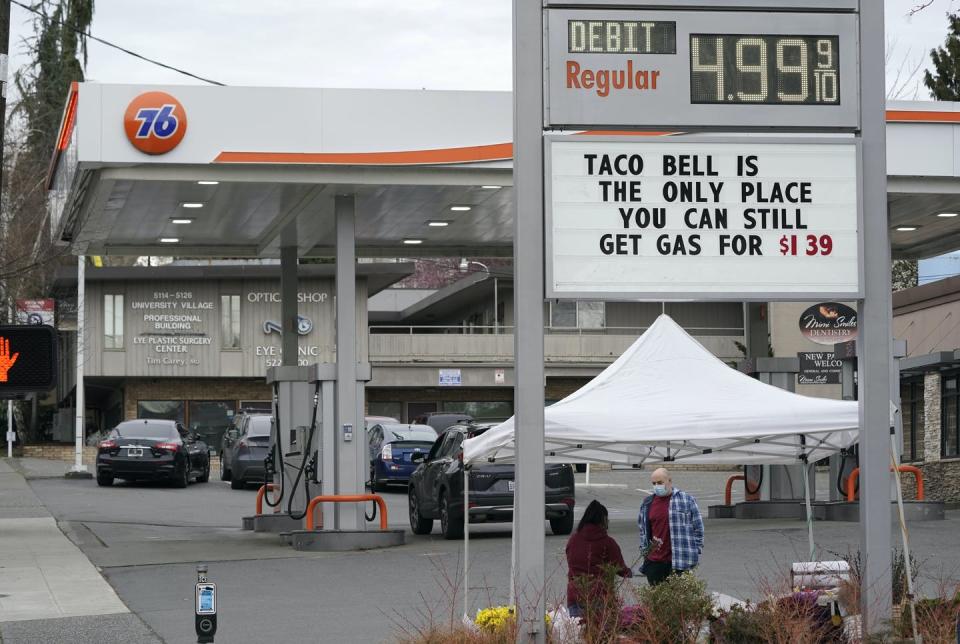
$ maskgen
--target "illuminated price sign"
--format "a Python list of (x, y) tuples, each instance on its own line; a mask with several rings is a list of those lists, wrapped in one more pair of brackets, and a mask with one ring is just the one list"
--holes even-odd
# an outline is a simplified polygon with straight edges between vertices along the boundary
[(857, 143), (849, 140), (688, 137), (607, 137), (550, 135), (546, 142), (547, 298), (601, 299), (794, 300), (818, 296), (853, 300), (861, 296), (859, 265), (861, 238)]
[(737, 103), (799, 105), (836, 105), (840, 103), (839, 62), (839, 39), (835, 36), (703, 35), (698, 34), (690, 36), (691, 88), (691, 103)]
[(853, 131), (859, 127), (859, 99), (857, 59), (858, 18), (855, 12), (817, 13), (809, 11), (691, 11), (547, 8), (545, 42), (546, 97), (544, 109), (545, 129), (683, 128), (728, 129), (734, 131), (757, 128), (830, 129)]
[(32, 325), (30, 326), (0, 326), (0, 398), (16, 398), (30, 392), (47, 392), (57, 385), (57, 335), (53, 327)]

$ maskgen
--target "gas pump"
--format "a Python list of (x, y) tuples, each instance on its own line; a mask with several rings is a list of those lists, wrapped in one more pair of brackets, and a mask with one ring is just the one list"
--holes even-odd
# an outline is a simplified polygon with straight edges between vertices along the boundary
[[(337, 482), (338, 466), (338, 450), (343, 451), (355, 441), (364, 441), (363, 431), (357, 436), (352, 425), (346, 424), (337, 429), (335, 414), (336, 365), (332, 363), (319, 363), (302, 367), (273, 367), (267, 370), (266, 381), (274, 390), (273, 419), (269, 454), (265, 460), (265, 483), (273, 483), (275, 492), (263, 498), (270, 507), (278, 508), (282, 530), (299, 529), (310, 499), (317, 495), (356, 494), (364, 490), (340, 490)], [(370, 377), (370, 364), (360, 363), (357, 370), (358, 417), (362, 418), (363, 390)], [(327, 530), (339, 528), (338, 504), (324, 504), (322, 524)], [(357, 463), (358, 478), (366, 474), (369, 462)]]
[[(744, 488), (746, 500), (755, 501), (802, 501), (805, 497), (803, 486), (803, 464), (794, 465), (744, 465)], [(799, 370), (799, 362), (797, 358), (775, 358), (766, 357), (752, 359), (742, 364), (741, 370), (755, 377), (762, 382), (793, 392), (796, 384), (796, 374)], [(815, 498), (814, 478), (811, 478), (811, 497)]]
[(315, 494), (317, 485), (322, 479), (320, 461), (322, 450), (320, 437), (325, 429), (333, 428), (333, 404), (324, 404), (324, 393), (332, 394), (333, 381), (319, 377), (321, 364), (308, 367), (273, 367), (268, 370), (267, 381), (273, 388), (273, 418), (269, 451), (265, 461), (265, 483), (274, 483), (274, 494), (265, 496), (264, 501), (271, 507), (280, 508), (279, 514), (297, 522), (302, 520), (309, 500)]

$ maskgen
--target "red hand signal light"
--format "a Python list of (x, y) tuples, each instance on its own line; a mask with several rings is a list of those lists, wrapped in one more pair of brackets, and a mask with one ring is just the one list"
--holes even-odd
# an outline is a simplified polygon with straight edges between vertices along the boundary
[(0, 382), (7, 382), (9, 369), (15, 364), (19, 356), (19, 353), (10, 354), (10, 343), (8, 339), (0, 336)]

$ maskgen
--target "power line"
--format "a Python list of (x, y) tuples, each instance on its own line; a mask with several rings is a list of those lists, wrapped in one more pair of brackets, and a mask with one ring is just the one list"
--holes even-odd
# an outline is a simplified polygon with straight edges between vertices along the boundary
[[(221, 86), (225, 86), (225, 84), (214, 80), (208, 79), (179, 68), (155, 60), (123, 47), (101, 38), (95, 36), (88, 32), (81, 31), (61, 20), (58, 24), (84, 37), (132, 56), (147, 62), (192, 78), (214, 85)], [(46, 21), (50, 20), (50, 17), (38, 10), (17, 0), (10, 0), (14, 4), (41, 17)]]

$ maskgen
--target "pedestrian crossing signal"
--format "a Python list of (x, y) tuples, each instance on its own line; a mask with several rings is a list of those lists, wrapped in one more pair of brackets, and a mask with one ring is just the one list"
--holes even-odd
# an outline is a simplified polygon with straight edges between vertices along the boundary
[(0, 398), (18, 398), (27, 393), (46, 392), (56, 387), (58, 369), (57, 358), (57, 333), (51, 326), (27, 325), (1, 325), (0, 330)]

